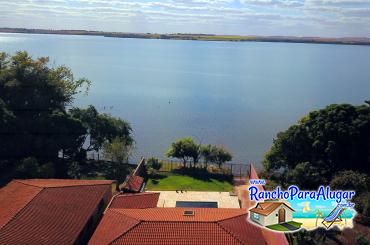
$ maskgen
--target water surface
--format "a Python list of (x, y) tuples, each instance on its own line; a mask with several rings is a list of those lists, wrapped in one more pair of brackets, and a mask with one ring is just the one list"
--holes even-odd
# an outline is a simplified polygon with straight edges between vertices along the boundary
[(31, 34), (0, 34), (0, 51), (5, 51), (12, 54), (18, 50), (25, 50), (35, 57), (40, 56), (49, 56), (53, 65), (64, 64), (71, 67), (76, 77), (86, 77), (93, 82), (89, 95), (77, 97), (75, 104), (79, 106), (95, 105), (99, 111), (121, 117), (130, 122), (134, 130), (134, 137), (137, 144), (133, 159), (143, 156), (156, 156), (162, 158), (169, 144), (176, 139), (185, 136), (190, 136), (203, 143), (225, 145), (234, 155), (234, 162), (241, 163), (260, 162), (278, 132), (286, 129), (310, 111), (332, 103), (347, 103), (360, 104), (370, 96), (370, 46), (354, 46), (315, 44), (238, 42), (215, 42), (110, 38), (86, 36), (45, 35)]

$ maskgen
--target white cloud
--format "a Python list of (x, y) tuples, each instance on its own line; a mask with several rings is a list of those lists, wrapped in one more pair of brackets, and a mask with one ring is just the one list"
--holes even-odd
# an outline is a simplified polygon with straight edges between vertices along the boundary
[[(156, 0), (152, 1), (142, 0), (27, 0), (0, 1), (0, 7), (1, 11), (0, 26), (20, 27), (64, 29), (63, 23), (68, 23), (69, 28), (78, 29), (88, 26), (98, 30), (139, 32), (150, 31), (159, 33), (176, 32), (198, 32), (224, 34), (278, 35), (318, 36), (322, 35), (341, 36), (355, 35), (370, 36), (369, 28), (370, 16), (370, 0)], [(127, 26), (123, 23), (132, 23)]]

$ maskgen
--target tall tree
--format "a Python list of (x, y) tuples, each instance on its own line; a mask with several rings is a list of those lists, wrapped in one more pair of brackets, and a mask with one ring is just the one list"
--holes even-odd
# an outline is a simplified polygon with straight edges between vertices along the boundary
[(205, 165), (205, 168), (207, 168), (207, 164), (212, 161), (213, 157), (212, 159), (213, 146), (210, 144), (206, 145), (202, 145), (200, 149), (201, 156), (203, 157)]
[(105, 143), (103, 148), (105, 157), (115, 162), (122, 163), (128, 163), (128, 159), (132, 151), (132, 143), (126, 140), (128, 139), (116, 137), (109, 143)]
[(108, 114), (101, 114), (96, 110), (94, 106), (90, 105), (87, 109), (74, 108), (69, 110), (69, 112), (73, 118), (79, 119), (87, 130), (85, 137), (85, 144), (87, 143), (86, 151), (94, 151), (98, 152), (102, 149), (104, 144), (108, 143), (112, 143), (114, 139), (119, 138), (124, 140), (127, 145), (133, 145), (133, 140), (131, 136), (132, 129), (129, 123), (119, 118), (115, 118)]
[[(296, 179), (305, 179), (308, 181), (302, 181), (300, 188), (316, 188), (318, 184), (317, 178), (311, 178), (310, 175), (317, 175), (325, 181), (321, 184), (329, 183), (334, 174), (342, 170), (357, 170), (365, 173), (370, 174), (370, 106), (366, 105), (355, 106), (347, 104), (333, 104), (321, 110), (311, 112), (300, 120), (297, 124), (292, 126), (285, 131), (278, 134), (264, 160), (264, 167), (268, 172), (285, 173), (280, 180), (288, 184)], [(290, 178), (291, 173), (295, 174), (294, 178)]]
[(200, 154), (200, 148), (199, 144), (195, 143), (193, 139), (190, 137), (184, 137), (172, 143), (168, 150), (166, 154), (168, 158), (169, 157), (172, 157), (182, 159), (184, 167), (186, 167), (186, 162), (191, 159), (193, 160), (193, 164), (195, 165), (198, 163)]
[(213, 146), (211, 151), (210, 158), (211, 156), (211, 161), (215, 163), (221, 168), (223, 164), (227, 162), (232, 160), (232, 154), (227, 150), (223, 147), (221, 147)]
[(52, 67), (47, 66), (49, 59), (45, 57), (34, 59), (25, 52), (17, 52), (14, 56), (10, 56), (4, 53), (0, 53), (0, 155), (0, 159), (6, 160), (13, 159), (21, 159), (32, 156), (42, 160), (52, 159), (56, 159), (60, 150), (64, 150), (72, 152), (74, 147), (80, 144), (81, 138), (85, 133), (85, 129), (79, 121), (72, 118), (66, 113), (66, 107), (71, 105), (75, 95), (88, 88), (90, 82), (85, 79), (75, 80), (71, 70), (64, 66)]
[(109, 179), (114, 179), (119, 183), (123, 182), (127, 174), (129, 173), (128, 168), (128, 159), (132, 151), (132, 144), (124, 138), (115, 137), (110, 143), (106, 142), (103, 147), (104, 154), (106, 158), (112, 159), (112, 162), (108, 163), (106, 177)]

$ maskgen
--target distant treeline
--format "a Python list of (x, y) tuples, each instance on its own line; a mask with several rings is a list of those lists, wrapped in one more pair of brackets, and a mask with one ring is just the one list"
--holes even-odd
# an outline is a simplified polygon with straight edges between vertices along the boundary
[(250, 36), (228, 35), (198, 34), (177, 33), (173, 34), (140, 33), (109, 32), (80, 30), (63, 30), (41, 29), (11, 28), (0, 28), (0, 32), (11, 33), (19, 33), (42, 34), (51, 34), (74, 35), (87, 35), (122, 38), (132, 38), (155, 39), (189, 40), (214, 41), (244, 41), (267, 42), (278, 42), (301, 43), (335, 44), (350, 45), (370, 45), (370, 38), (360, 37), (336, 38), (310, 37), (277, 36)]

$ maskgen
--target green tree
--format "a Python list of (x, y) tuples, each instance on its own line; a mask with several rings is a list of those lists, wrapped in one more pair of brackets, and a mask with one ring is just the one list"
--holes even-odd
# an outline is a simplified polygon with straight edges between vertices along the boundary
[(146, 167), (149, 174), (155, 174), (159, 171), (162, 166), (162, 163), (156, 158), (152, 157), (148, 159), (146, 163)]
[(355, 209), (360, 213), (366, 216), (370, 217), (370, 177), (364, 173), (357, 172), (349, 170), (350, 171), (343, 171), (336, 174), (330, 183), (331, 188), (337, 190), (353, 190), (357, 193), (352, 200), (355, 204)]
[(295, 166), (295, 168), (290, 171), (287, 171), (286, 176), (286, 180), (287, 178), (288, 182), (296, 184), (298, 186), (303, 186), (307, 189), (312, 190), (316, 189), (318, 185), (328, 184), (328, 181), (322, 176), (327, 172), (310, 164), (311, 163), (305, 162), (304, 163), (300, 163)]
[(211, 157), (211, 161), (217, 164), (220, 169), (221, 167), (224, 163), (232, 160), (232, 154), (227, 150), (223, 147), (212, 146)]
[[(264, 160), (264, 167), (266, 171), (278, 173), (288, 173), (296, 169), (296, 174), (295, 178), (289, 178), (289, 174), (280, 176), (281, 183), (290, 184), (292, 180), (297, 180), (303, 176), (306, 176), (307, 181), (302, 183), (301, 188), (312, 187), (317, 187), (314, 178), (307, 178), (316, 172), (329, 183), (335, 173), (344, 170), (358, 170), (369, 174), (370, 170), (370, 106), (367, 105), (355, 106), (347, 104), (333, 104), (321, 110), (311, 112), (297, 123), (289, 128), (285, 131), (278, 134)], [(303, 168), (309, 171), (308, 176), (305, 171), (299, 171)]]
[(75, 146), (81, 144), (81, 136), (86, 133), (84, 128), (80, 122), (70, 117), (66, 111), (66, 107), (71, 105), (75, 95), (88, 88), (90, 82), (85, 79), (75, 80), (71, 70), (64, 66), (52, 67), (47, 66), (49, 59), (45, 57), (34, 59), (25, 52), (17, 52), (13, 57), (1, 52), (0, 54), (0, 159), (16, 162), (21, 159), (32, 156), (41, 162), (45, 162), (57, 159), (60, 151), (63, 150), (69, 154), (75, 153)]
[(35, 178), (39, 177), (39, 165), (38, 160), (32, 157), (27, 157), (29, 158), (25, 158), (20, 161), (16, 168), (16, 177), (19, 178), (23, 179), (28, 178)]
[(212, 161), (212, 158), (213, 146), (210, 144), (206, 145), (202, 145), (200, 149), (200, 153), (204, 160), (205, 166), (205, 168), (207, 168), (207, 164)]
[(98, 152), (102, 149), (104, 144), (108, 143), (112, 143), (115, 138), (124, 138), (126, 144), (131, 145), (133, 144), (133, 140), (131, 136), (132, 129), (129, 123), (119, 118), (115, 118), (108, 114), (99, 114), (94, 106), (90, 105), (87, 109), (74, 108), (69, 110), (69, 112), (73, 118), (77, 119), (82, 122), (83, 126), (88, 130), (84, 136), (84, 143), (87, 144), (86, 151), (94, 151)]
[(117, 137), (113, 139), (111, 143), (105, 143), (103, 147), (104, 154), (106, 158), (110, 159), (114, 162), (123, 163), (128, 163), (128, 159), (132, 151), (132, 145), (130, 141), (125, 138), (121, 138)]
[(108, 142), (103, 145), (103, 153), (106, 158), (112, 159), (112, 162), (108, 163), (106, 174), (106, 178), (109, 179), (116, 180), (118, 184), (123, 182), (129, 172), (128, 167), (128, 159), (132, 151), (133, 147), (132, 142), (126, 139), (127, 138), (123, 138), (115, 137), (110, 144)]
[(198, 143), (197, 145), (191, 137), (185, 137), (180, 139), (179, 139), (171, 144), (166, 154), (168, 158), (169, 157), (170, 157), (182, 159), (184, 167), (186, 167), (186, 162), (191, 159), (193, 160), (193, 164), (195, 165), (198, 163), (200, 154), (200, 147)]

